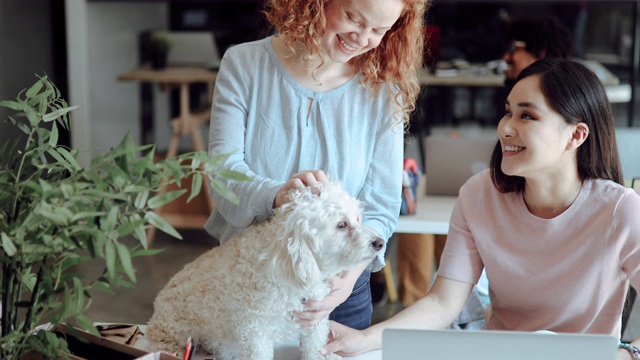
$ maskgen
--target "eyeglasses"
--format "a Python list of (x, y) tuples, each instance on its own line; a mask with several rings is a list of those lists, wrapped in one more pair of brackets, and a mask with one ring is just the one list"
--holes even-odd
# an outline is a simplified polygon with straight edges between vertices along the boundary
[(507, 49), (506, 53), (507, 53), (510, 55), (514, 54), (517, 50), (518, 48), (522, 48), (526, 47), (526, 43), (522, 41), (513, 41)]

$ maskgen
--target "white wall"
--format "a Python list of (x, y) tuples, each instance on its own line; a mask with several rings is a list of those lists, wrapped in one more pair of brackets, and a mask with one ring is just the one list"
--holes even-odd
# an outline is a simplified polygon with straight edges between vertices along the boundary
[[(135, 82), (121, 82), (117, 80), (118, 75), (138, 66), (138, 36), (141, 31), (152, 28), (167, 28), (168, 18), (166, 3), (146, 2), (93, 2), (85, 0), (66, 0), (67, 44), (69, 79), (69, 104), (81, 106), (74, 112), (71, 134), (71, 147), (80, 150), (82, 164), (87, 166), (90, 159), (117, 145), (128, 131), (136, 141), (140, 138), (140, 117), (139, 84)], [(159, 124), (169, 127), (168, 95), (156, 86), (154, 96), (154, 117)]]

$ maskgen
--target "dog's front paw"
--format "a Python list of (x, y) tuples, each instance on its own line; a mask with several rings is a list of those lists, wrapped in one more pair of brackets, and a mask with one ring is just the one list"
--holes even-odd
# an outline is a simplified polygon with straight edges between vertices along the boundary
[(336, 354), (329, 354), (323, 359), (326, 360), (342, 360), (342, 357)]

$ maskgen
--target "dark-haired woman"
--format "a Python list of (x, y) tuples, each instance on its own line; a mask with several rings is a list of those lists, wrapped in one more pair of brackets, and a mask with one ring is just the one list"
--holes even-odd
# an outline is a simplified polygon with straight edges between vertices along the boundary
[[(490, 169), (473, 177), (462, 187), (451, 220), (449, 233), (435, 284), (426, 296), (391, 319), (359, 332), (332, 322), (333, 340), (326, 346), (325, 351), (346, 355), (356, 354), (380, 347), (382, 330), (387, 327), (434, 329), (447, 327), (457, 316), (484, 268), (489, 278), (492, 313), (485, 325), (485, 329), (524, 331), (548, 330), (563, 333), (590, 333), (620, 336), (622, 311), (629, 285), (640, 288), (640, 197), (632, 190), (624, 187), (611, 110), (604, 88), (594, 73), (577, 61), (548, 58), (536, 62), (522, 71), (505, 102), (505, 110), (497, 131), (499, 140), (493, 153)], [(630, 359), (631, 352), (620, 348), (619, 359)]]

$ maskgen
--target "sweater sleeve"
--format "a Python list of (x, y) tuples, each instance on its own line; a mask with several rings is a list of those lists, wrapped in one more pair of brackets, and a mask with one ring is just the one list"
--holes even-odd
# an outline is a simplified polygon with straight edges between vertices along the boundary
[[(247, 70), (247, 61), (238, 50), (242, 45), (228, 49), (224, 56), (216, 81), (213, 97), (209, 135), (209, 155), (214, 156), (222, 154), (231, 154), (222, 164), (221, 168), (244, 173), (254, 180), (250, 182), (226, 181), (226, 185), (237, 195), (242, 206), (234, 205), (211, 189), (210, 194), (214, 199), (217, 211), (221, 214), (228, 223), (237, 228), (245, 228), (254, 222), (266, 219), (271, 214), (273, 201), (283, 182), (261, 176), (252, 171), (245, 161), (245, 147), (246, 125), (249, 112), (252, 93), (248, 83), (251, 70)], [(268, 71), (266, 68), (259, 71)]]
[[(379, 131), (373, 151), (372, 158), (364, 185), (358, 197), (364, 204), (363, 214), (365, 219), (364, 224), (377, 232), (383, 239), (388, 240), (396, 229), (401, 203), (402, 179), (402, 164), (404, 140), (402, 124), (398, 124), (390, 128), (386, 123)], [(386, 249), (386, 240), (385, 248), (374, 262), (370, 265), (369, 270), (378, 271), (385, 265), (384, 256)]]

